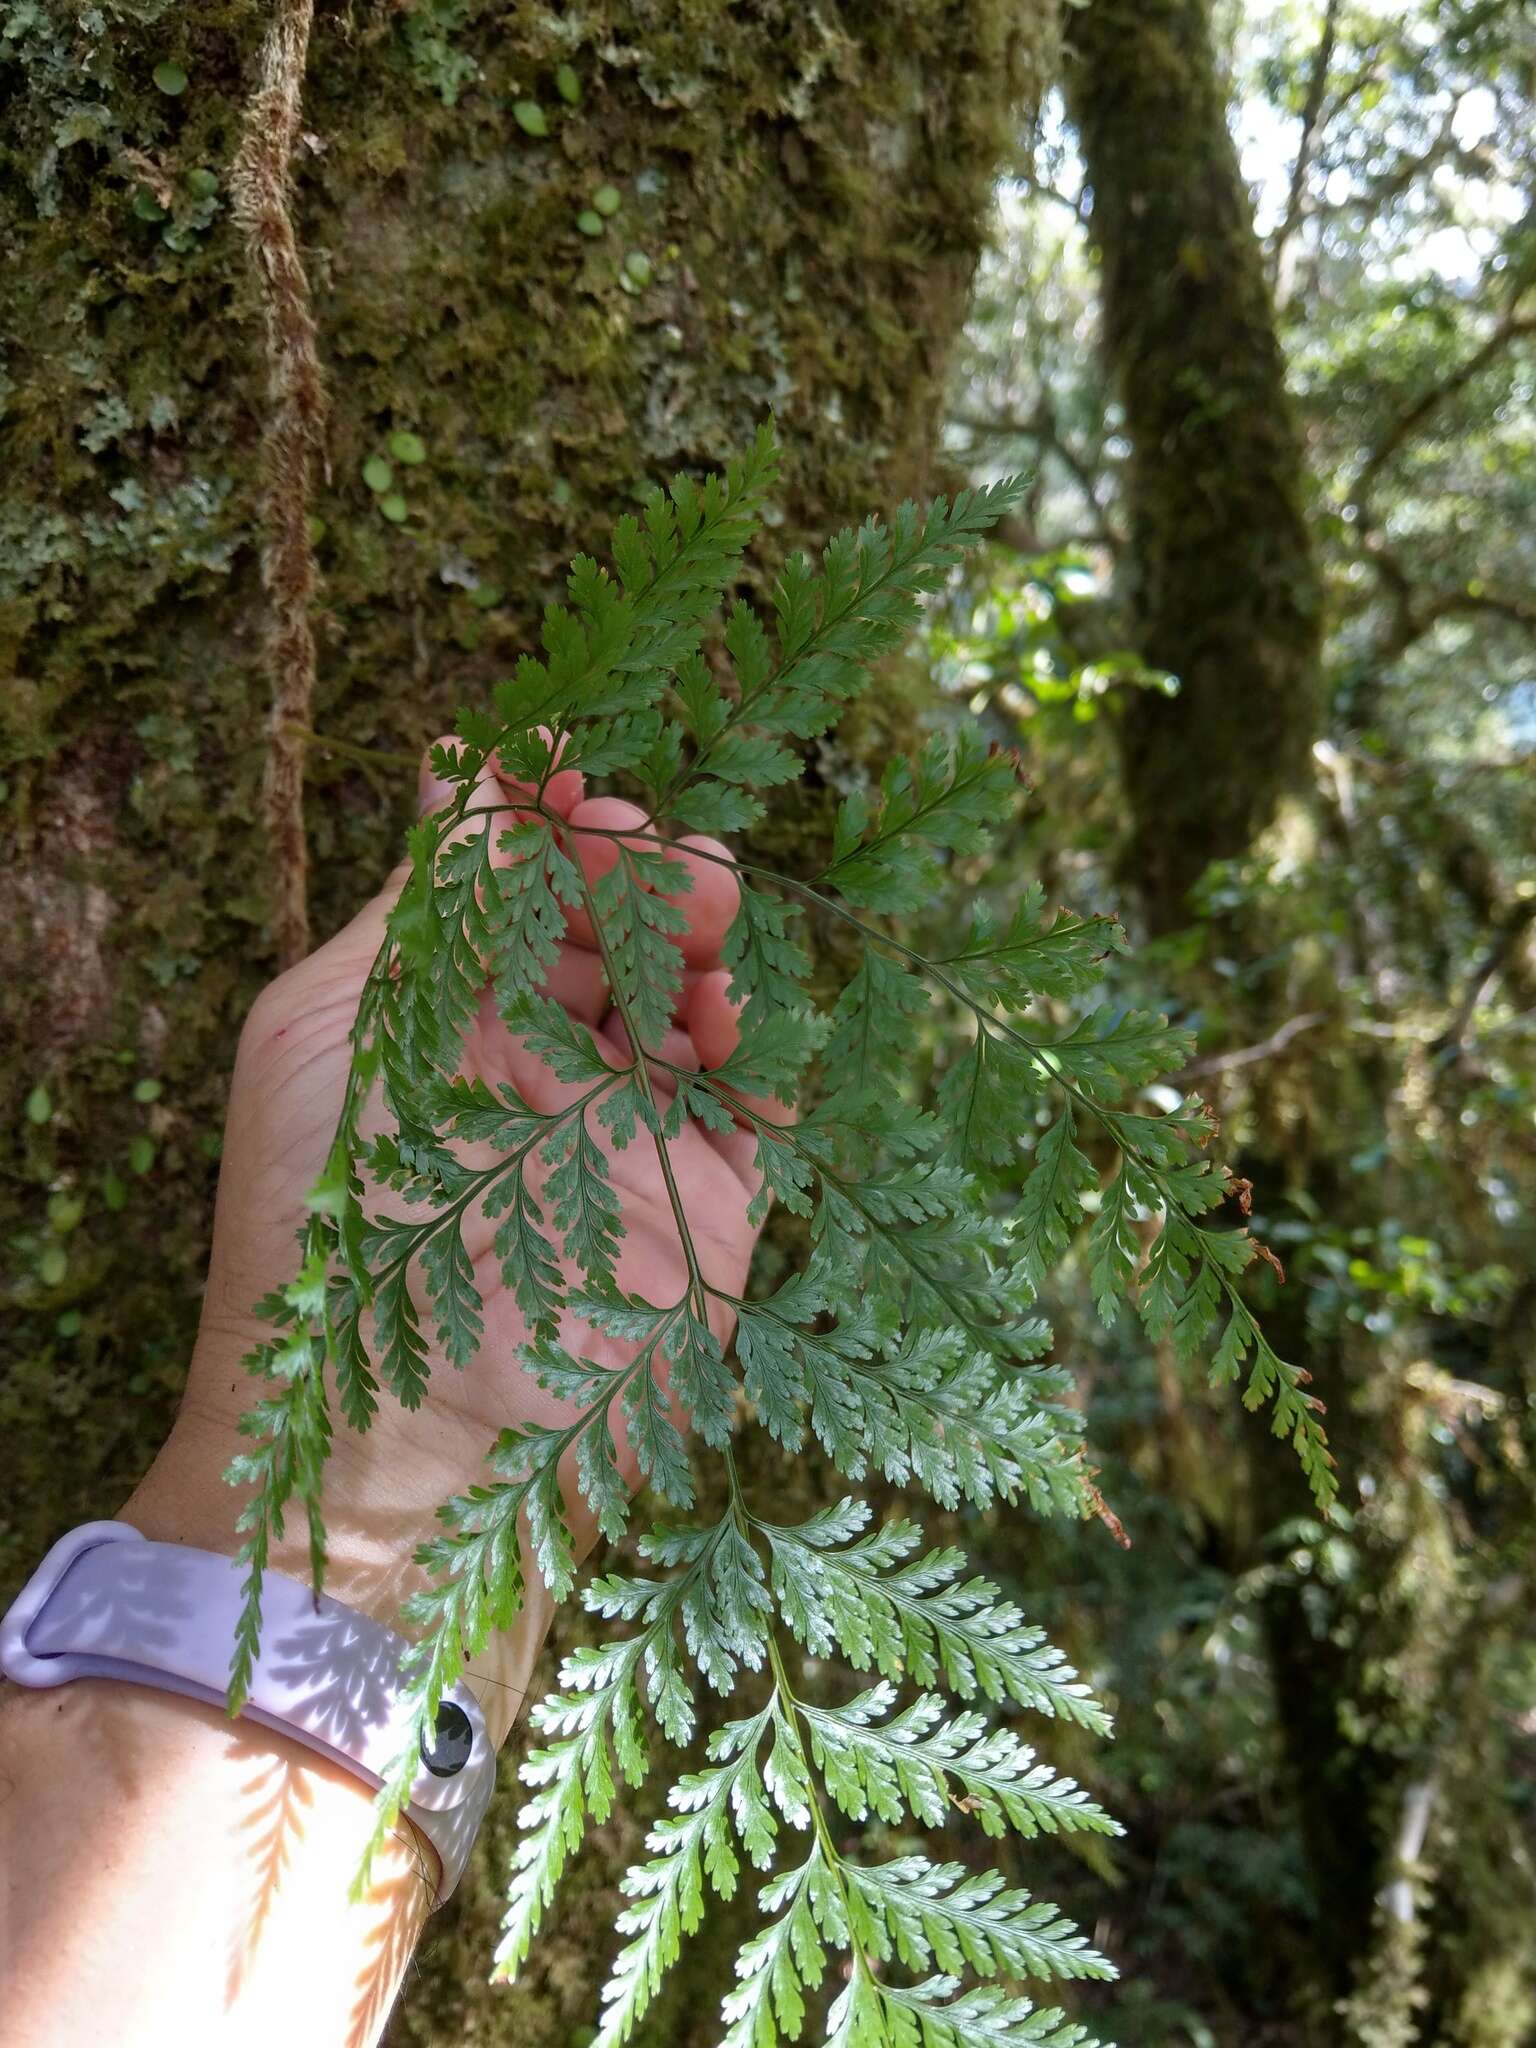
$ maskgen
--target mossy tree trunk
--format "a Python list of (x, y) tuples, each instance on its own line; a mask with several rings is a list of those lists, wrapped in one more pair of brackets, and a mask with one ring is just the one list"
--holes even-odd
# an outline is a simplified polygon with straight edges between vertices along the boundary
[[(311, 298), (326, 400), (309, 511), (316, 655), (304, 746), (308, 926), (322, 936), (378, 881), (409, 807), (413, 756), (523, 650), (570, 553), (597, 540), (640, 482), (719, 463), (775, 408), (788, 454), (777, 550), (930, 485), (938, 397), (999, 168), (1048, 58), (1053, 0), (836, 0), (819, 7), (612, 0), (564, 13), (470, 0), (320, 6), (308, 47), (288, 215)], [(97, 8), (16, 9), (1, 47), (0, 244), (13, 320), (0, 377), (6, 453), (0, 523), (6, 862), (14, 885), (0, 944), (5, 1073), (5, 1235), (13, 1254), (0, 1581), (10, 1587), (61, 1528), (116, 1508), (164, 1432), (196, 1321), (226, 1076), (243, 1009), (275, 963), (274, 923), (304, 876), (271, 811), (273, 737), (260, 446), (291, 364), (274, 363), (247, 236), (271, 234), (231, 182), (268, 28), (286, 2), (107, 0)], [(482, 1990), (517, 1791), (508, 1786), (472, 1881), (432, 1931), (396, 2025), (398, 2039), (564, 2043), (592, 2016), (616, 1872), (636, 1830), (615, 1825), (543, 1945), (538, 1973), (508, 1999)], [(717, 1955), (706, 1995), (658, 2020), (675, 2041), (709, 2039), (725, 1961)], [(911, 713), (876, 701), (858, 743), (873, 761)], [(777, 831), (816, 831), (822, 807), (814, 775)], [(857, 770), (821, 754), (822, 778)]]
[(1101, 301), (1106, 357), (1130, 446), (1124, 487), (1131, 542), (1125, 598), (1138, 652), (1179, 679), (1179, 697), (1132, 696), (1118, 725), (1135, 845), (1128, 868), (1155, 931), (1185, 923), (1188, 890), (1212, 861), (1242, 855), (1304, 768), (1318, 713), (1319, 578), (1302, 511), (1302, 456), (1246, 188), (1229, 133), (1205, 0), (1090, 0), (1067, 17), (1064, 81), (1092, 192), (1091, 233), (1102, 266)]

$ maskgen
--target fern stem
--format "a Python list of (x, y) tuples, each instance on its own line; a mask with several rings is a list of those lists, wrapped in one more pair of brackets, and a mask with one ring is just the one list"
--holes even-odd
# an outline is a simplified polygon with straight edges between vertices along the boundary
[[(576, 867), (584, 909), (595, 936), (611, 996), (634, 1052), (634, 1076), (651, 1113), (651, 1132), (690, 1279), (690, 1291), (704, 1321), (704, 1296), (706, 1289), (691, 1230), (671, 1162), (670, 1149), (662, 1131), (662, 1118), (648, 1064), (649, 1055), (626, 998), (590, 885), (578, 861)], [(626, 857), (620, 845), (620, 858)]]
[(584, 1115), (587, 1108), (613, 1085), (620, 1072), (594, 1086), (582, 1099), (545, 1118), (536, 1132), (509, 1153), (497, 1159), (490, 1166), (474, 1171), (464, 1187), (443, 1207), (434, 1211), (413, 1233), (407, 1246), (374, 1276), (376, 1281), (388, 1278), (419, 1253), (423, 1245), (447, 1223), (456, 1221), (475, 1198), (487, 1193), (499, 1178), (519, 1168), (532, 1150), (551, 1139), (556, 1130), (575, 1115)]
[[(1141, 1146), (1125, 1138), (1115, 1108), (1099, 1102), (1070, 1079), (1051, 1058), (1049, 1048), (1034, 1041), (969, 994), (934, 961), (890, 933), (879, 929), (815, 886), (772, 869), (718, 855), (690, 845), (688, 856), (782, 885), (850, 926), (868, 940), (885, 946), (947, 992), (973, 1015), (983, 1032), (1017, 1046), (1057, 1088), (1105, 1131), (1157, 1189), (1167, 1209), (1189, 1219), (1189, 1212), (1173, 1197), (1165, 1176)], [(620, 837), (620, 828), (571, 825), (548, 814), (563, 830), (610, 838)], [(662, 834), (637, 828), (623, 828), (623, 837), (647, 839), (664, 846), (671, 844)], [(690, 1078), (709, 1086), (708, 1074)], [(846, 1193), (852, 1184), (839, 1180)]]
[(753, 709), (781, 683), (786, 673), (816, 655), (831, 630), (849, 618), (857, 606), (864, 606), (901, 577), (923, 553), (926, 536), (920, 528), (916, 543), (901, 554), (893, 547), (882, 573), (852, 590), (842, 608), (825, 614), (802, 646), (786, 662), (783, 658), (757, 688), (733, 703), (720, 730), (699, 746), (690, 762), (679, 768), (656, 800), (651, 813), (652, 822), (663, 814), (679, 794), (702, 770), (724, 736), (751, 719)]
[[(857, 1968), (873, 1982), (875, 1973), (864, 1945), (857, 1939), (851, 1894), (845, 1871), (845, 1861), (832, 1839), (822, 1799), (816, 1785), (817, 1775), (799, 1723), (805, 1719), (803, 1706), (790, 1683), (775, 1628), (770, 1621), (764, 1633), (770, 1672), (778, 1693), (788, 1710), (787, 1728), (805, 1771), (814, 1834), (841, 1896), (848, 1933), (849, 1951)], [(747, 1506), (732, 1443), (725, 1444), (723, 1451), (733, 1515), (745, 1542), (751, 1543), (756, 1520)]]

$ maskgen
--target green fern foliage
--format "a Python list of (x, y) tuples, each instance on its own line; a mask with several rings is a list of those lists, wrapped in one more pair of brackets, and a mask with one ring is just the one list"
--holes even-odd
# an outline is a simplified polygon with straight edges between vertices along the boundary
[[(976, 880), (1016, 803), (1016, 764), (960, 722), (841, 802), (822, 871), (800, 876), (747, 867), (724, 955), (742, 1011), (740, 1049), (714, 1072), (677, 1071), (665, 1110), (651, 1084), (683, 976), (672, 834), (747, 830), (801, 767), (796, 745), (828, 731), (970, 548), (1019, 497), (1014, 480), (868, 523), (784, 564), (764, 615), (729, 596), (776, 485), (777, 445), (766, 429), (745, 459), (701, 483), (682, 477), (613, 533), (609, 569), (580, 557), (531, 654), (434, 763), (458, 795), (411, 834), (412, 872), (362, 999), (347, 1101), (292, 1284), (266, 1305), (274, 1333), (250, 1363), (263, 1388), (231, 1478), (252, 1488), (243, 1516), (248, 1584), (230, 1698), (241, 1701), (259, 1636), (261, 1575), (286, 1513), (307, 1514), (317, 1581), (325, 1559), (319, 1489), (334, 1425), (367, 1429), (381, 1402), (430, 1400), (429, 1358), (467, 1365), (485, 1334), (464, 1225), (482, 1216), (528, 1333), (521, 1364), (560, 1401), (559, 1421), (506, 1428), (419, 1556), (431, 1583), (407, 1608), (416, 1737), (431, 1727), (443, 1691), (521, 1608), (527, 1556), (557, 1599), (578, 1589), (564, 1469), (609, 1538), (630, 1518), (616, 1429), (672, 1518), (639, 1539), (639, 1570), (590, 1577), (579, 1596), (605, 1629), (533, 1711), (521, 1831), (496, 1969), (514, 1976), (581, 1840), (665, 1750), (691, 1742), (710, 1696), (733, 1701), (698, 1768), (676, 1775), (629, 1878), (597, 2040), (624, 2043), (715, 1896), (754, 1886), (761, 1915), (721, 2008), (727, 2048), (799, 2041), (816, 2006), (838, 2048), (1082, 2048), (1085, 2032), (1025, 1987), (1113, 1974), (1077, 1931), (994, 1869), (910, 1854), (866, 1864), (841, 1846), (866, 1818), (972, 1839), (1115, 1831), (1086, 1791), (1035, 1756), (1020, 1716), (1109, 1733), (1091, 1689), (1012, 1600), (906, 1518), (879, 1523), (852, 1492), (794, 1526), (773, 1520), (742, 1484), (732, 1446), (743, 1429), (762, 1428), (792, 1457), (813, 1443), (851, 1487), (881, 1477), (952, 1508), (1083, 1516), (1096, 1506), (1077, 1408), (1036, 1303), (1053, 1266), (1080, 1254), (1106, 1319), (1134, 1299), (1150, 1334), (1272, 1408), (1326, 1506), (1333, 1486), (1317, 1401), (1268, 1344), (1238, 1290), (1255, 1242), (1209, 1220), (1230, 1192), (1197, 1101), (1155, 1114), (1144, 1091), (1188, 1056), (1163, 1019), (1094, 1006), (1119, 927), (1048, 908), (1038, 888), (998, 915)], [(735, 1298), (709, 1285), (667, 1162), (688, 1121), (752, 1133), (763, 1193), (806, 1220), (807, 1262), (771, 1293)], [(653, 1151), (667, 1178), (686, 1270), (675, 1299), (648, 1302), (616, 1285), (624, 1212), (606, 1161), (631, 1146)], [(637, 790), (647, 815), (592, 885), (543, 797), (557, 763)], [(587, 919), (636, 1058), (614, 1062), (542, 990), (575, 917)], [(460, 1047), (487, 991), (508, 1026), (566, 1087), (557, 1110), (460, 1076)], [(475, 777), (492, 754), (534, 791), (496, 831), (463, 831)], [(811, 932), (824, 919), (853, 935), (854, 967), (830, 1002), (810, 995)], [(706, 1513), (667, 1389), (723, 1478)], [(944, 917), (947, 951), (915, 943), (963, 863), (973, 902)], [(917, 1089), (915, 1045), (938, 1029), (948, 1050), (933, 1100)], [(381, 1793), (380, 1830), (397, 1812), (415, 1770), (411, 1747)], [(784, 1650), (793, 1641), (818, 1677), (792, 1681)], [(771, 1099), (802, 1104), (796, 1123), (766, 1114)]]

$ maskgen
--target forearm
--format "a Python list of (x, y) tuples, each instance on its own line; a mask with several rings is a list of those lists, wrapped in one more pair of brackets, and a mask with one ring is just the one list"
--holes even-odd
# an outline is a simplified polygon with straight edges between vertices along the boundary
[[(347, 1896), (373, 1825), (371, 1788), (341, 1767), (259, 1724), (231, 1721), (218, 1708), (134, 1685), (93, 1678), (41, 1692), (6, 1688), (0, 1704), (0, 1980), (0, 2048), (154, 2048), (185, 2040), (220, 2048), (281, 2041), (286, 2048), (365, 2048), (377, 2038), (436, 1893), (436, 1856), (405, 1818), (376, 1860), (371, 1893), (357, 1904)], [(232, 1550), (236, 1499), (220, 1482), (196, 1415), (188, 1415), (120, 1516), (159, 1540)], [(333, 1590), (338, 1598), (390, 1621), (412, 1569), (386, 1473), (355, 1473), (332, 1506)], [(516, 1716), (547, 1622), (547, 1603), (538, 1598), (488, 1670), (469, 1678), (498, 1741)], [(278, 1564), (302, 1577), (302, 1540)]]
[(430, 1906), (436, 1871), (431, 1853), (404, 1820), (376, 1862), (373, 1889), (359, 1905), (345, 1897), (372, 1825), (370, 1788), (337, 1766), (261, 1726), (232, 1723), (215, 1707), (110, 1680), (83, 1680), (48, 1692), (10, 1692), (0, 1709), (0, 1842), (6, 1888), (0, 1920), (0, 2043), (17, 2048), (162, 2048), (169, 2042), (297, 2048), (364, 2048), (376, 2038)]

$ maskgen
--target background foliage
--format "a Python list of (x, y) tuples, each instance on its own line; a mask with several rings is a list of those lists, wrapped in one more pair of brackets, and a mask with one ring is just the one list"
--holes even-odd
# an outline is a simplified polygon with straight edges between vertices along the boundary
[[(1155, 666), (1137, 638), (1138, 560), (1160, 506), (1137, 477), (1123, 366), (1137, 339), (1103, 334), (1102, 251), (1126, 195), (1095, 180), (1067, 111), (1090, 98), (1081, 77), (1046, 109), (1029, 175), (1002, 191), (1002, 241), (986, 262), (950, 412), (950, 446), (969, 464), (1039, 459), (1038, 497), (1019, 549), (937, 629), (952, 688), (1023, 740), (1039, 793), (1032, 858), (1073, 902), (1124, 904), (1129, 883), (1159, 937), (1136, 965), (1199, 1032), (1198, 1070), (1257, 1183), (1260, 1224), (1284, 1254), (1289, 1284), (1270, 1306), (1316, 1373), (1345, 1469), (1346, 1518), (1331, 1532), (1165, 1361), (1138, 1349), (1098, 1361), (1090, 1433), (1108, 1452), (1103, 1486), (1137, 1536), (1129, 1560), (1092, 1556), (1066, 1600), (1115, 1668), (1121, 1738), (1105, 1768), (1134, 1810), (1113, 1917), (1144, 1964), (1121, 2003), (1122, 2039), (1519, 2043), (1536, 2028), (1532, 1939), (1531, 1377), (1532, 624), (1529, 521), (1533, 308), (1530, 20), (1511, 7), (1228, 8), (1209, 40), (1250, 185), (1301, 437), (1306, 531), (1325, 594), (1314, 712), (1298, 687), (1277, 707), (1301, 738), (1269, 828), (1231, 840), (1175, 916), (1148, 871), (1157, 819), (1138, 810), (1124, 720), (1160, 725), (1203, 806), (1202, 754), (1160, 672), (1201, 658), (1208, 610), (1252, 609), (1232, 556), (1195, 532), (1184, 615), (1159, 616)], [(1227, 327), (1233, 377), (1195, 390), (1173, 455), (1189, 461), (1206, 413), (1229, 449), (1245, 445), (1241, 330)], [(1273, 769), (1239, 742), (1221, 772), (1254, 802)], [(1190, 238), (1162, 252), (1205, 297), (1208, 247)], [(1155, 546), (1176, 554), (1191, 511), (1171, 494)], [(1147, 9), (1168, 33), (1146, 68), (1176, 52), (1188, 11)], [(1211, 486), (1217, 518), (1242, 519), (1243, 481)], [(1231, 711), (1244, 720), (1252, 671), (1227, 676)]]
[[(1094, 1531), (957, 1515), (988, 1576), (1021, 1598), (1117, 1713), (1112, 1749), (1056, 1730), (1048, 1753), (1128, 1824), (1125, 1839), (1031, 1853), (1030, 1884), (1062, 1904), (1126, 1975), (1071, 2002), (1123, 2043), (1515, 2047), (1536, 2033), (1536, 1712), (1532, 1188), (1532, 406), (1536, 37), (1513, 0), (1073, 6), (1058, 43), (1049, 9), (982, 5), (573, 11), (560, 19), (464, 0), (321, 11), (309, 60), (297, 205), (331, 400), (315, 533), (319, 661), (306, 801), (315, 927), (328, 928), (376, 872), (406, 800), (394, 765), (524, 648), (564, 557), (644, 479), (719, 461), (774, 402), (794, 466), (772, 555), (883, 498), (1035, 463), (1035, 492), (983, 569), (935, 611), (922, 659), (894, 665), (845, 744), (821, 745), (768, 841), (821, 844), (836, 799), (921, 728), (936, 698), (1021, 750), (1035, 793), (1008, 857), (1079, 911), (1118, 910), (1138, 940), (1118, 995), (1175, 1012), (1289, 1277), (1252, 1297), (1329, 1402), (1347, 1512), (1319, 1526), (1288, 1456), (1132, 1327), (1100, 1329), (1083, 1270), (1053, 1304), (1128, 1554)], [(271, 965), (256, 451), (264, 412), (260, 326), (224, 183), (266, 14), (236, 0), (183, 17), (152, 0), (53, 11), (0, 7), (6, 121), (0, 223), (14, 306), (5, 362), (5, 829), (20, 907), (0, 940), (8, 1063), (3, 1225), (9, 1265), (5, 1570), (13, 1580), (59, 1528), (118, 1504), (164, 1427), (194, 1316), (226, 1063), (243, 1006)], [(510, 1843), (505, 1805), (485, 1832), (478, 1878), (434, 1928), (394, 2028), (398, 2041), (572, 2041), (607, 1961), (589, 1947), (642, 1823), (617, 1817), (551, 1951), (512, 2004), (481, 1989)], [(648, 2021), (648, 2039), (711, 2041), (719, 1967), (702, 1961)], [(995, 184), (995, 232), (958, 334)]]

